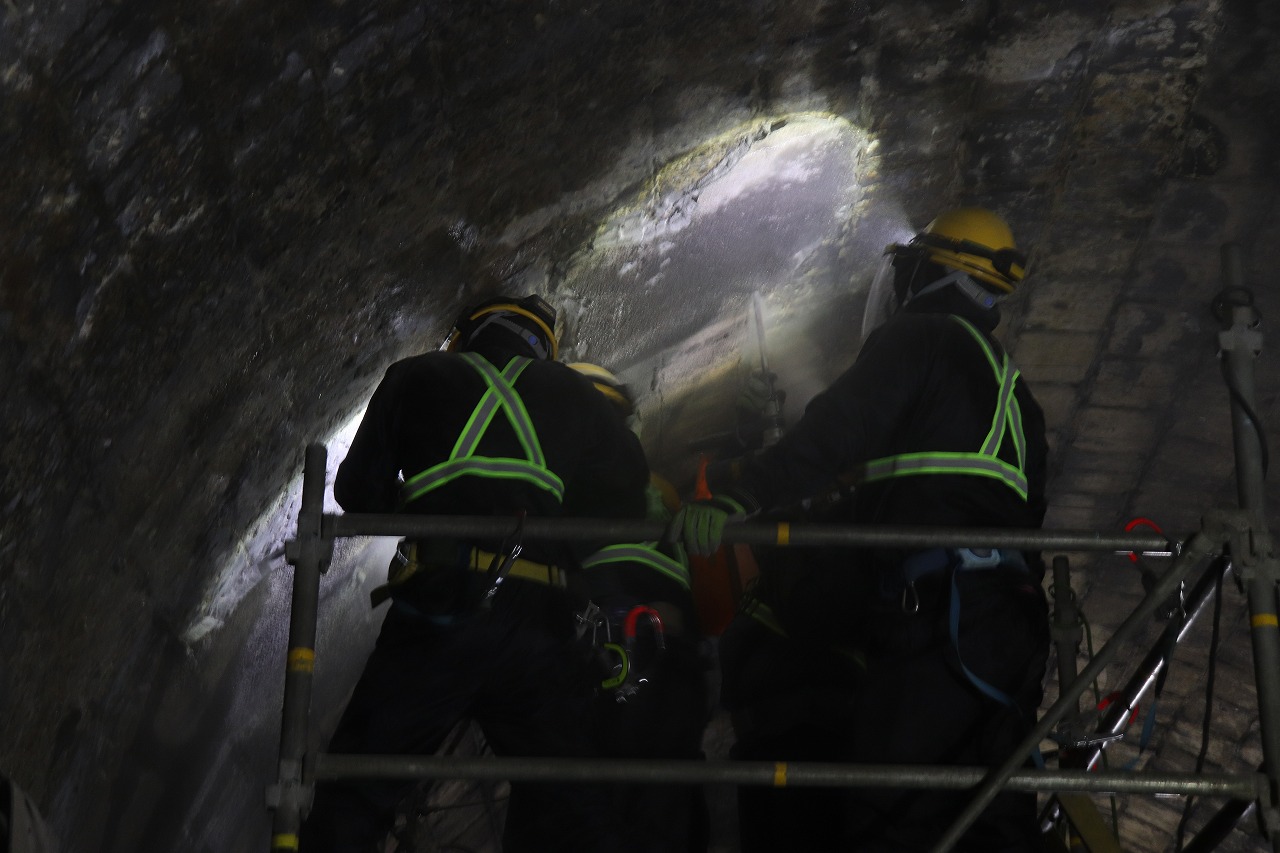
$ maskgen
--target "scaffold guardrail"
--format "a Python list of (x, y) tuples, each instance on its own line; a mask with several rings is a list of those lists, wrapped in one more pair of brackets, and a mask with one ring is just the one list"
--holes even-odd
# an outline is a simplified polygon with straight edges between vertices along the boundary
[[(272, 850), (296, 852), (298, 834), (316, 779), (377, 778), (571, 779), (613, 781), (893, 787), (972, 790), (972, 799), (934, 849), (934, 853), (949, 851), (1000, 790), (1125, 792), (1215, 795), (1257, 804), (1272, 850), (1280, 851), (1280, 623), (1277, 617), (1277, 565), (1263, 511), (1264, 450), (1254, 412), (1252, 362), (1262, 348), (1251, 300), (1230, 306), (1229, 324), (1219, 339), (1231, 401), (1239, 507), (1207, 512), (1200, 530), (1182, 541), (1148, 533), (1103, 534), (1092, 531), (750, 523), (726, 525), (724, 543), (797, 547), (985, 547), (1073, 553), (1110, 552), (1168, 556), (1173, 561), (1106, 643), (1068, 685), (1059, 684), (1059, 696), (1002, 765), (992, 768), (845, 765), (813, 763), (486, 758), (469, 759), (422, 756), (354, 756), (307, 753), (320, 575), (330, 563), (336, 538), (359, 536), (500, 538), (513, 530), (516, 520), (495, 517), (333, 514), (323, 512), (327, 450), (320, 443), (307, 446), (297, 538), (287, 543), (286, 556), (295, 568), (277, 780), (268, 789), (268, 804), (273, 809)], [(1211, 559), (1226, 559), (1247, 588), (1264, 759), (1260, 772), (1223, 775), (1023, 768), (1028, 757), (1060, 721), (1077, 712), (1079, 698), (1139, 630), (1180, 587), (1193, 567)], [(520, 534), (527, 539), (639, 541), (661, 539), (667, 527), (656, 522), (603, 519), (524, 518)], [(1222, 253), (1227, 287), (1239, 289), (1239, 251), (1229, 243)]]

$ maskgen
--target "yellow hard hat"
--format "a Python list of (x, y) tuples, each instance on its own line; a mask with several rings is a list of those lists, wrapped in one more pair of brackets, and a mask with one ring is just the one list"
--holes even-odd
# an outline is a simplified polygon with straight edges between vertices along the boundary
[(650, 477), (649, 490), (659, 498), (664, 508), (668, 513), (673, 514), (680, 509), (682, 502), (678, 491), (668, 480), (656, 473), (651, 472)]
[(1003, 219), (988, 209), (977, 207), (963, 207), (946, 211), (933, 220), (910, 243), (914, 246), (921, 247), (930, 261), (950, 269), (962, 271), (1002, 294), (1012, 293), (1025, 274), (1026, 258), (1016, 247), (1011, 229)]
[(557, 318), (555, 309), (538, 295), (532, 294), (518, 300), (508, 296), (495, 297), (464, 310), (455, 321), (453, 328), (441, 349), (452, 352), (464, 348), (471, 338), (492, 322), (497, 322), (508, 331), (517, 335), (539, 359), (555, 360), (558, 353), (558, 342), (554, 330)]
[(627, 386), (614, 374), (601, 366), (584, 362), (576, 362), (566, 365), (590, 379), (595, 387), (602, 393), (617, 407), (624, 417), (628, 417), (634, 414), (634, 402)]

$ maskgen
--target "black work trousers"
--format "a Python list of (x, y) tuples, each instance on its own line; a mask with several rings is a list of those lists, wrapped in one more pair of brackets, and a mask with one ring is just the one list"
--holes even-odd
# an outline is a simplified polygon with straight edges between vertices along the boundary
[[(507, 578), (488, 609), (443, 625), (394, 600), (375, 646), (327, 751), (348, 754), (431, 755), (457, 723), (468, 716), (478, 723), (491, 747), (498, 755), (584, 757), (593, 755), (588, 725), (591, 696), (587, 659), (573, 639), (573, 605), (566, 592), (519, 578)], [(609, 851), (616, 850), (607, 813), (607, 800), (596, 786), (578, 783), (512, 782), (503, 845), (505, 853), (532, 851)], [(397, 804), (412, 790), (413, 782), (334, 782), (317, 786), (315, 802), (302, 830), (301, 853), (371, 853), (392, 826)]]
[[(939, 577), (922, 590), (920, 611), (905, 613), (899, 598), (847, 610), (860, 624), (850, 626), (845, 635), (858, 642), (856, 655), (820, 642), (802, 642), (780, 635), (748, 616), (739, 616), (721, 639), (724, 703), (734, 717), (736, 739), (734, 759), (935, 765), (993, 765), (1003, 763), (1034, 722), (1049, 645), (1047, 610), (1042, 590), (1026, 573), (988, 572), (962, 576), (958, 581), (962, 603), (957, 644), (949, 631), (950, 577)], [(743, 853), (799, 851), (856, 851), (896, 853), (930, 850), (970, 800), (967, 792), (885, 789), (792, 788), (783, 790), (746, 786), (739, 789), (739, 814)], [(954, 849), (986, 853), (1024, 853), (1043, 850), (1033, 793), (1000, 793)], [(1010, 706), (986, 696), (961, 669), (961, 660), (976, 676), (1015, 698)]]
[[(595, 702), (593, 729), (600, 753), (607, 756), (624, 759), (661, 759), (694, 760), (703, 758), (702, 739), (709, 714), (707, 670), (696, 644), (683, 637), (668, 638), (666, 650), (630, 682), (638, 688), (619, 702), (617, 690), (602, 691)], [(709, 817), (703, 789), (701, 785), (658, 785), (650, 783), (622, 783), (603, 786), (611, 800), (611, 816), (619, 828), (618, 853), (705, 853), (709, 842)]]

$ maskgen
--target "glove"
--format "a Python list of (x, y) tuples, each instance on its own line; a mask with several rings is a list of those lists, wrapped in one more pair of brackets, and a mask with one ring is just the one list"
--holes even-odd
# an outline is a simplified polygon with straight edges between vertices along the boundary
[(767, 373), (757, 368), (751, 372), (743, 384), (735, 404), (737, 409), (745, 415), (755, 417), (772, 414), (773, 404), (780, 408), (785, 400), (785, 392), (776, 389), (777, 374), (772, 372)]
[(745, 510), (737, 501), (725, 496), (714, 496), (710, 499), (691, 502), (680, 509), (674, 517), (669, 528), (668, 538), (680, 538), (690, 554), (698, 556), (709, 556), (719, 549), (725, 524), (731, 520), (741, 520), (745, 515)]

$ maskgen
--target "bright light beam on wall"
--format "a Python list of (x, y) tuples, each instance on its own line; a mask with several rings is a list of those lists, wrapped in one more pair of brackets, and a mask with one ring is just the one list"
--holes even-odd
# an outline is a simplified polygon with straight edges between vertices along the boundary
[(750, 304), (758, 296), (764, 309), (769, 364), (786, 388), (792, 414), (853, 359), (865, 291), (885, 245), (912, 233), (898, 205), (882, 192), (875, 194), (875, 140), (845, 119), (824, 113), (798, 113), (759, 120), (716, 138), (660, 170), (642, 196), (604, 221), (590, 245), (572, 260), (562, 288), (587, 309), (577, 321), (571, 344), (575, 358), (604, 363), (639, 391), (643, 441), (654, 465), (686, 469), (694, 463), (688, 445), (733, 426), (729, 420), (740, 380), (761, 358)]

